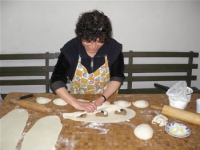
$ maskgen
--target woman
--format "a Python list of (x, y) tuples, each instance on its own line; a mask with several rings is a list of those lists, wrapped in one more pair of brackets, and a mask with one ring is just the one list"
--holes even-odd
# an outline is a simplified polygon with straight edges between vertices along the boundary
[[(124, 63), (122, 51), (122, 45), (112, 38), (112, 28), (111, 23), (108, 17), (102, 12), (95, 10), (92, 11), (86, 12), (80, 15), (77, 22), (75, 31), (76, 37), (66, 43), (61, 49), (61, 53), (55, 66), (51, 79), (51, 90), (55, 93), (61, 98), (78, 110), (84, 110), (88, 112), (94, 112), (97, 108), (97, 106), (101, 106), (105, 100), (118, 90), (120, 86), (124, 79)], [(92, 103), (80, 102), (70, 94), (102, 94)], [(67, 80), (70, 80), (70, 86), (66, 87)]]

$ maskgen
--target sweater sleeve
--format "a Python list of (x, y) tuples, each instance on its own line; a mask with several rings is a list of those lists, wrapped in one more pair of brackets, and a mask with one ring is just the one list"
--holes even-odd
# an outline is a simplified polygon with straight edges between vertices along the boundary
[(124, 74), (124, 58), (122, 53), (121, 51), (114, 63), (111, 65), (110, 70), (110, 75), (111, 79), (109, 80), (114, 81), (118, 81), (122, 83), (123, 82), (125, 77)]
[(59, 54), (58, 60), (54, 68), (54, 70), (51, 77), (50, 82), (50, 89), (55, 93), (56, 90), (62, 87), (66, 87), (67, 88), (66, 84), (68, 79), (67, 77), (67, 73), (70, 66), (68, 62), (63, 54), (64, 53), (60, 53), (60, 56)]

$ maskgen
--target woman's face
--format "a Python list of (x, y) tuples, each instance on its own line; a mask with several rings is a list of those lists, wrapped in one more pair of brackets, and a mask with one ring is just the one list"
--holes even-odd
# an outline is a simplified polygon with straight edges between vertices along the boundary
[(103, 46), (104, 43), (99, 42), (99, 39), (98, 39), (95, 41), (88, 42), (83, 40), (82, 39), (82, 43), (87, 53), (90, 57), (93, 57), (98, 51), (101, 46)]

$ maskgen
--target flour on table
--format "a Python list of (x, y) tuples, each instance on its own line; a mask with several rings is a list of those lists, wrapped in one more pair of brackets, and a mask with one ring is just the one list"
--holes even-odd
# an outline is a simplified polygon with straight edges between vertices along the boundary
[(153, 134), (153, 130), (150, 125), (146, 124), (142, 124), (138, 125), (134, 130), (134, 133), (136, 137), (142, 140), (147, 140), (152, 138)]
[[(87, 117), (85, 118), (79, 118), (78, 116), (82, 115), (83, 114), (87, 112), (79, 111), (71, 113), (63, 113), (63, 118), (68, 119), (70, 119), (76, 121), (92, 122), (99, 123), (111, 123), (122, 122), (130, 119), (134, 117), (135, 117), (136, 114), (134, 110), (127, 108), (116, 105), (110, 104), (112, 105), (105, 105), (99, 106), (95, 112), (91, 113), (87, 113)], [(97, 117), (95, 114), (102, 110), (106, 110), (104, 111), (108, 112), (108, 116), (103, 118), (102, 120), (102, 117)], [(126, 115), (121, 115), (115, 114), (115, 110), (116, 111), (121, 109), (125, 109), (126, 111)]]
[(134, 102), (132, 102), (133, 105), (139, 108), (145, 108), (149, 106), (149, 103), (147, 101), (143, 100), (138, 100)]
[(159, 124), (159, 126), (166, 126), (168, 121), (168, 118), (165, 116), (161, 114), (158, 115), (157, 115), (153, 118), (152, 123), (153, 124)]
[(131, 102), (130, 102), (123, 100), (117, 100), (119, 101), (115, 101), (114, 104), (117, 105), (121, 106), (122, 107), (127, 107), (131, 106)]
[(37, 103), (40, 104), (46, 104), (50, 102), (51, 100), (51, 99), (44, 97), (37, 97), (36, 100)]
[(68, 104), (67, 102), (60, 98), (57, 98), (53, 100), (53, 103), (56, 105), (60, 106), (64, 106)]
[(23, 109), (14, 109), (0, 119), (0, 123), (1, 137), (1, 142), (0, 149), (5, 150), (14, 150), (17, 145), (18, 142), (23, 131), (29, 116), (27, 111)]
[(55, 149), (55, 145), (57, 141), (59, 134), (62, 128), (62, 125), (58, 116), (48, 116), (43, 118), (42, 118), (37, 121), (24, 137), (23, 144), (22, 142), (21, 150), (51, 150)]

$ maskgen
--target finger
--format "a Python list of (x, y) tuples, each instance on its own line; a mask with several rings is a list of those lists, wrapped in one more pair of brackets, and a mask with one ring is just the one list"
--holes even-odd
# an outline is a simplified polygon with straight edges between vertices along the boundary
[(92, 103), (93, 109), (94, 112), (97, 108), (96, 103)]
[(94, 112), (96, 109), (96, 105), (92, 103), (89, 103), (91, 104), (87, 107), (89, 112)]

